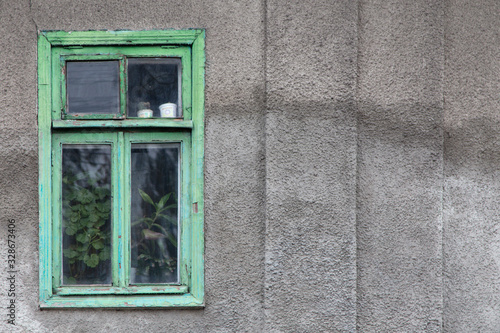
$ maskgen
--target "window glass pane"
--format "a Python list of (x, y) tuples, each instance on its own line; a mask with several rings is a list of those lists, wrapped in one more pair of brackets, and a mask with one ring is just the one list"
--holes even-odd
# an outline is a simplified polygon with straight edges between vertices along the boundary
[(69, 61), (66, 63), (67, 69), (67, 114), (119, 114), (119, 61)]
[(111, 246), (111, 194), (110, 190), (111, 168), (111, 145), (76, 145), (64, 144), (62, 152), (62, 219), (63, 259), (62, 271), (63, 275), (63, 284), (67, 285), (82, 284), (111, 284), (111, 266), (110, 262)]
[(177, 58), (133, 58), (128, 60), (128, 115), (132, 117), (142, 116), (138, 111), (152, 109), (154, 117), (161, 117), (160, 106), (167, 103), (175, 105), (169, 105), (172, 111), (168, 111), (162, 116), (177, 117), (182, 117), (181, 94), (181, 59)]
[(178, 255), (179, 229), (178, 225), (179, 195), (179, 162), (180, 144), (132, 144), (131, 155), (131, 261), (130, 284), (151, 283), (173, 283), (178, 282)]

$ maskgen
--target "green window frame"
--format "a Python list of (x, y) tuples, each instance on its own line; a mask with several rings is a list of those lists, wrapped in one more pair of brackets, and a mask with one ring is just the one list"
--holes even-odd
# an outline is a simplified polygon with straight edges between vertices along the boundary
[[(204, 42), (204, 30), (186, 30), (140, 31), (42, 31), (38, 37), (38, 114), (39, 138), (39, 266), (39, 299), (41, 308), (78, 308), (99, 307), (122, 308), (147, 307), (204, 307), (204, 206), (203, 202), (204, 138), (204, 69), (205, 65)], [(109, 147), (110, 190), (110, 256), (110, 284), (79, 284), (63, 283), (63, 217), (63, 147), (77, 147), (81, 145)], [(134, 222), (131, 217), (132, 202), (131, 195), (131, 158), (133, 145), (155, 145), (178, 147), (178, 188), (177, 209), (178, 237), (175, 243), (177, 254), (177, 279), (171, 283), (131, 283), (131, 229)], [(175, 118), (141, 118), (127, 115), (127, 62), (132, 58), (175, 58), (181, 65), (178, 84), (180, 88), (179, 115)], [(73, 114), (67, 111), (67, 63), (71, 61), (114, 61), (118, 63), (119, 109), (117, 113)]]

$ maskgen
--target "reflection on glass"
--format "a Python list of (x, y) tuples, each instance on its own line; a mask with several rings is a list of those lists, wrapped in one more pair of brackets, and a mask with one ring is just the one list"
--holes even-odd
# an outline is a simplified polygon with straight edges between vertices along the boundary
[(180, 58), (134, 58), (128, 60), (128, 116), (133, 117), (138, 117), (137, 112), (144, 108), (153, 110), (153, 117), (161, 117), (159, 106), (166, 103), (174, 103), (177, 107), (177, 117), (182, 117), (181, 96), (181, 62)]
[(62, 269), (64, 285), (94, 284), (111, 284), (111, 266), (110, 261), (111, 247), (110, 243), (111, 235), (111, 197), (110, 188), (111, 170), (110, 157), (111, 149), (109, 145), (78, 145), (64, 144), (62, 154), (62, 220), (63, 262)]
[(119, 114), (119, 61), (69, 61), (66, 63), (67, 69), (67, 113), (72, 114)]
[(131, 263), (130, 284), (153, 283), (173, 283), (178, 282), (178, 240), (179, 230), (178, 225), (179, 171), (179, 144), (132, 144), (131, 155)]

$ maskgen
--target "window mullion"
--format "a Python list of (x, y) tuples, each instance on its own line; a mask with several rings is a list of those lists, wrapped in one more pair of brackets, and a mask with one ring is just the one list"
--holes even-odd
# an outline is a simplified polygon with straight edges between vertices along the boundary
[(120, 179), (120, 219), (119, 223), (120, 227), (119, 241), (120, 239), (119, 250), (121, 256), (119, 259), (120, 277), (121, 287), (128, 287), (129, 283), (129, 273), (130, 261), (129, 246), (130, 242), (129, 238), (130, 228), (129, 229), (130, 221), (130, 204), (129, 200), (130, 196), (130, 152), (128, 134), (121, 132), (118, 133), (118, 138), (120, 153), (120, 173), (119, 171)]
[(181, 79), (182, 91), (182, 111), (183, 119), (188, 120), (192, 120), (192, 104), (191, 83), (191, 79), (192, 73), (191, 68), (192, 64), (191, 59), (191, 52), (189, 49), (187, 56), (182, 57), (182, 75)]
[(61, 188), (62, 181), (61, 177), (62, 171), (62, 153), (61, 142), (57, 136), (54, 140), (54, 144), (52, 148), (52, 157), (53, 173), (52, 177), (53, 181), (52, 192), (54, 205), (53, 206), (52, 236), (53, 260), (53, 270), (52, 274), (53, 278), (53, 288), (60, 287), (62, 279), (61, 274), (62, 256), (61, 252), (62, 248), (61, 232), (62, 228), (61, 217), (62, 201)]
[(120, 59), (119, 64), (119, 72), (120, 78), (119, 76), (120, 94), (120, 113), (122, 118), (126, 118), (127, 107), (126, 103), (127, 99), (125, 93), (127, 85), (127, 74), (126, 76), (127, 61), (125, 57), (124, 57)]
[(113, 235), (112, 248), (114, 249), (112, 253), (113, 258), (112, 262), (113, 280), (113, 286), (124, 287), (126, 286), (125, 269), (127, 260), (124, 253), (127, 236), (126, 238), (124, 226), (126, 217), (126, 210), (124, 190), (124, 180), (126, 169), (124, 162), (124, 145), (123, 132), (117, 132), (115, 137), (114, 148), (112, 180), (113, 186)]
[(51, 69), (52, 79), (57, 83), (56, 87), (52, 87), (51, 94), (51, 100), (50, 113), (52, 120), (61, 119), (62, 110), (63, 106), (63, 99), (66, 100), (65, 95), (66, 91), (65, 84), (65, 77), (64, 73), (65, 69), (64, 62), (61, 58), (61, 54), (60, 49), (55, 48), (53, 51), (52, 57), (54, 59), (51, 65)]

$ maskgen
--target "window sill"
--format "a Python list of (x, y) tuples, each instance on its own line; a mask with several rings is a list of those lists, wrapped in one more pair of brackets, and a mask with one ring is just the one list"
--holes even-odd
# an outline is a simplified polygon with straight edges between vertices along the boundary
[(171, 285), (169, 286), (140, 286), (142, 287), (133, 286), (125, 288), (98, 286), (93, 287), (87, 286), (83, 287), (79, 286), (65, 287), (56, 288), (55, 291), (59, 296), (92, 295), (123, 295), (146, 294), (184, 294), (188, 292), (188, 287), (180, 285)]
[(200, 308), (204, 307), (204, 302), (190, 294), (182, 295), (138, 295), (118, 296), (114, 295), (84, 296), (53, 296), (46, 300), (40, 301), (40, 309), (56, 309), (95, 308), (114, 308), (116, 309), (133, 308)]
[(182, 128), (193, 129), (193, 122), (190, 120), (175, 119), (155, 118), (151, 118), (149, 119), (140, 119), (114, 120), (93, 120), (91, 121), (87, 120), (83, 121), (79, 120), (56, 120), (52, 121), (52, 127), (55, 128), (65, 129), (74, 128), (138, 128), (145, 127), (149, 128), (153, 127), (158, 128)]

